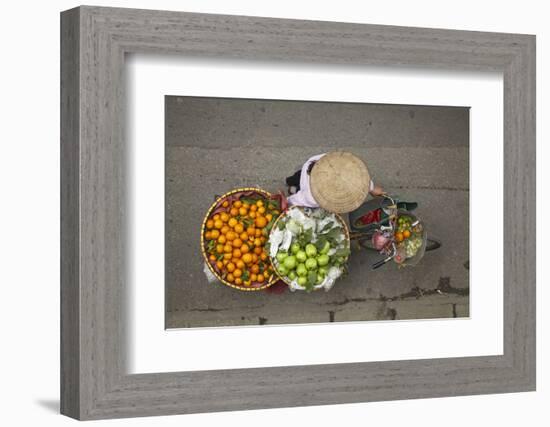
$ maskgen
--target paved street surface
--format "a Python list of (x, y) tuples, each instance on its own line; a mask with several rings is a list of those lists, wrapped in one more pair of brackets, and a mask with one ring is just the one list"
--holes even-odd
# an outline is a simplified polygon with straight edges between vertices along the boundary
[[(166, 97), (166, 328), (234, 325), (246, 325), (425, 318), (469, 317), (469, 113), (467, 108), (288, 102), (284, 101), (234, 100), (207, 98)], [(416, 212), (425, 222), (429, 233), (443, 241), (443, 248), (426, 254), (417, 267), (399, 269), (391, 263), (373, 272), (369, 266), (380, 256), (361, 249), (352, 253), (348, 276), (340, 280), (330, 292), (269, 294), (262, 292), (241, 292), (217, 283), (208, 283), (202, 270), (203, 264), (199, 241), (202, 220), (215, 195), (238, 187), (258, 186), (272, 192), (285, 188), (284, 178), (296, 171), (309, 156), (336, 149), (351, 151), (366, 160), (373, 179), (390, 193), (420, 204)]]

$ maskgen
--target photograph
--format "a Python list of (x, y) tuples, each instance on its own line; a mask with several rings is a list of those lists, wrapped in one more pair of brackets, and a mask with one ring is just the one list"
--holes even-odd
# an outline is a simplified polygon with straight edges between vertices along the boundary
[(428, 319), (468, 318), (470, 314), (469, 248), (470, 242), (470, 107), (464, 106), (405, 105), (297, 100), (225, 98), (165, 95), (165, 329)]

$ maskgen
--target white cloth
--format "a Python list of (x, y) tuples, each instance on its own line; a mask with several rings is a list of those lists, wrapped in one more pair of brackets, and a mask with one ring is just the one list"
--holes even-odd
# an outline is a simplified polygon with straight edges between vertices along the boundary
[[(323, 157), (326, 153), (321, 154), (310, 157), (303, 165), (301, 170), (300, 183), (300, 190), (296, 193), (288, 197), (287, 200), (290, 206), (303, 206), (315, 208), (319, 208), (319, 205), (312, 195), (310, 185), (310, 177), (308, 173), (308, 169), (311, 163), (318, 160)], [(369, 191), (372, 191), (374, 187), (373, 181), (371, 179), (369, 186)]]
[(294, 206), (292, 205), (311, 207), (315, 208), (320, 206), (315, 200), (311, 192), (310, 185), (310, 177), (307, 171), (311, 163), (318, 160), (327, 153), (322, 154), (313, 156), (306, 161), (302, 167), (301, 171), (300, 182), (300, 191), (287, 198), (289, 205)]

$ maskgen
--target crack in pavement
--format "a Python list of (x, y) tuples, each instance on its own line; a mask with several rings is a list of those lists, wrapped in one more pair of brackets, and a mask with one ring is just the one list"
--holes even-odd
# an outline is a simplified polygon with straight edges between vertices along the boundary
[[(434, 289), (427, 289), (414, 286), (407, 292), (393, 297), (389, 297), (381, 294), (377, 297), (371, 298), (360, 297), (346, 298), (342, 300), (327, 302), (318, 305), (333, 306), (343, 306), (350, 303), (377, 302), (387, 302), (404, 300), (409, 299), (417, 299), (436, 294), (442, 295), (447, 294), (452, 294), (460, 296), (469, 296), (469, 288), (456, 288), (451, 285), (450, 277), (439, 277), (438, 286)], [(202, 312), (217, 312), (234, 310), (234, 307), (225, 308), (209, 307), (204, 308), (199, 308), (184, 310), (181, 311)], [(264, 307), (264, 305), (241, 307), (238, 310), (256, 310)], [(334, 311), (329, 311), (330, 318), (334, 318)], [(395, 319), (396, 313), (388, 313), (389, 316)], [(453, 314), (456, 314), (456, 304), (453, 304)], [(175, 309), (167, 312), (179, 312), (180, 310)], [(268, 320), (261, 317), (263, 322)], [(387, 309), (394, 311), (394, 309)]]
[(450, 277), (440, 277), (438, 285), (435, 289), (427, 289), (416, 286), (412, 287), (410, 291), (393, 297), (390, 297), (380, 294), (378, 298), (346, 298), (342, 300), (325, 303), (325, 305), (331, 305), (340, 306), (355, 302), (379, 301), (381, 302), (403, 300), (411, 298), (418, 299), (422, 297), (437, 294), (441, 295), (446, 294), (452, 294), (460, 296), (469, 296), (469, 288), (456, 288), (451, 286), (450, 281)]
[(343, 300), (337, 301), (333, 301), (324, 303), (324, 305), (334, 305), (339, 306), (347, 304), (351, 302), (366, 302), (370, 300), (371, 301), (378, 301), (381, 299), (377, 298), (369, 298), (371, 299), (363, 298), (347, 298), (347, 297)]
[[(235, 308), (236, 307), (220, 308), (211, 307), (207, 307), (205, 308), (194, 308), (190, 309), (180, 310), (177, 309), (168, 311), (169, 312), (177, 312), (181, 311), (184, 312), (188, 311), (195, 312), (214, 312), (225, 311), (234, 310)], [(260, 305), (256, 306), (251, 306), (239, 307), (239, 310), (254, 310), (259, 309), (264, 307), (264, 305)]]
[(424, 296), (428, 296), (436, 294), (452, 294), (460, 296), (469, 296), (469, 288), (456, 288), (451, 286), (450, 281), (450, 277), (440, 277), (439, 282), (437, 288), (433, 289), (426, 289), (415, 286), (408, 292), (392, 298), (387, 298), (387, 300), (401, 300), (409, 298), (413, 298), (417, 299)]
[(433, 190), (456, 191), (460, 191), (469, 192), (469, 188), (465, 187), (438, 186), (434, 186), (430, 185), (426, 186), (420, 186), (400, 185), (388, 185), (388, 188), (397, 189), (408, 189), (429, 190)]
[(461, 296), (469, 296), (469, 287), (465, 288), (458, 288), (452, 287), (450, 283), (451, 281), (450, 277), (440, 277), (439, 282), (437, 289), (444, 293), (449, 294), (455, 294)]

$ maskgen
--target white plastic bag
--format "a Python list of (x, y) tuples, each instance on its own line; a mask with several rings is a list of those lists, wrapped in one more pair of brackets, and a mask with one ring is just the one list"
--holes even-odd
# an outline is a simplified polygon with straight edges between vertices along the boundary
[(208, 282), (211, 283), (218, 281), (218, 279), (213, 273), (208, 266), (206, 262), (205, 261), (203, 268), (203, 270), (207, 279)]

